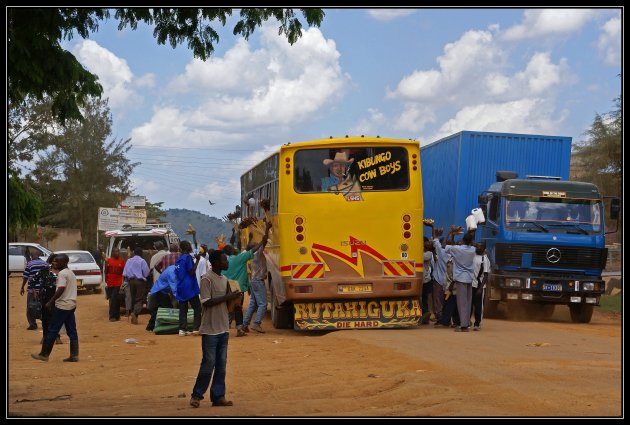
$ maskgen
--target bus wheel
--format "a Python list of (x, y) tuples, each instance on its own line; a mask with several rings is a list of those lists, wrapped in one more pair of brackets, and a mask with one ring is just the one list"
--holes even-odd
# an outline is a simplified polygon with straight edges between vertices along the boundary
[(580, 323), (589, 323), (593, 314), (594, 306), (593, 304), (569, 304), (570, 315), (573, 322)]
[(289, 329), (293, 327), (293, 324), (291, 318), (291, 308), (284, 306), (279, 306), (272, 285), (271, 287), (271, 294), (272, 302), (271, 315), (272, 325), (277, 329)]

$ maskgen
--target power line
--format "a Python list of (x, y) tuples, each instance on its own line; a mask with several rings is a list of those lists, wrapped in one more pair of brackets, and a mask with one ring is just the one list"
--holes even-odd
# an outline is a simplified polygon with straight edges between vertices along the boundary
[[(227, 158), (214, 157), (206, 159), (213, 160), (219, 160), (245, 162), (256, 163), (260, 160), (252, 159), (245, 159)], [(134, 152), (133, 156), (143, 160), (143, 158), (150, 159), (163, 160), (165, 156), (161, 155), (140, 155)], [(180, 159), (190, 158), (191, 159), (204, 159), (198, 155), (194, 156), (177, 155), (175, 158)]]
[[(204, 148), (196, 147), (178, 147), (157, 145), (147, 146), (139, 146), (133, 145), (132, 148), (149, 149), (172, 149), (183, 150), (181, 149), (190, 150), (199, 150)], [(206, 147), (205, 149), (215, 151), (238, 152), (252, 152), (253, 149), (226, 149), (210, 147)], [(276, 148), (268, 148), (266, 149), (258, 149), (259, 151), (268, 152), (275, 152), (279, 150)]]
[[(140, 171), (148, 175), (146, 176), (156, 179), (166, 179), (167, 182), (172, 180), (168, 180), (168, 175), (171, 174), (182, 175), (180, 176), (190, 177), (192, 173), (173, 171), (168, 170), (168, 173), (160, 174), (160, 171), (155, 170), (151, 169), (147, 170), (148, 169), (144, 169)], [(212, 181), (216, 181), (227, 184), (231, 184), (230, 180), (221, 179), (219, 178), (208, 179)], [(236, 184), (240, 185), (240, 179), (236, 179)]]
[(239, 171), (243, 173), (252, 167), (231, 166), (219, 163), (212, 164), (210, 163), (199, 163), (195, 164), (188, 161), (177, 161), (171, 160), (165, 161), (149, 162), (153, 160), (147, 160), (142, 162), (143, 164), (161, 167), (167, 167), (170, 165), (185, 168), (199, 168), (208, 169), (212, 165), (220, 165), (222, 169)]

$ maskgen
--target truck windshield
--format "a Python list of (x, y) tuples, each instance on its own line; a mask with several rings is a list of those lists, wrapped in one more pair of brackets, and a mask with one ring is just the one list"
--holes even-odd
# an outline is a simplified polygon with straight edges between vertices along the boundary
[(508, 196), (505, 202), (505, 223), (508, 228), (528, 228), (527, 223), (537, 223), (548, 228), (566, 228), (567, 231), (580, 233), (597, 232), (601, 231), (601, 201), (590, 199), (558, 198), (521, 196)]

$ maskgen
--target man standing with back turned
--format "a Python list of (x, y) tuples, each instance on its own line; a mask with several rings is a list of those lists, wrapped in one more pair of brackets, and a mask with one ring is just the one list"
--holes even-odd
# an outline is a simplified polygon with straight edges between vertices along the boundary
[[(227, 302), (240, 296), (238, 292), (230, 292), (227, 278), (220, 273), (228, 268), (228, 261), (226, 255), (221, 251), (210, 252), (209, 259), (212, 267), (201, 279), (200, 295), (202, 307), (201, 325), (199, 329), (202, 345), (202, 359), (190, 401), (192, 407), (198, 408), (205, 393), (210, 386), (210, 400), (213, 406), (232, 406), (234, 402), (226, 400), (225, 395), (226, 390), (225, 385), (229, 331)], [(212, 385), (209, 385), (212, 378)]]

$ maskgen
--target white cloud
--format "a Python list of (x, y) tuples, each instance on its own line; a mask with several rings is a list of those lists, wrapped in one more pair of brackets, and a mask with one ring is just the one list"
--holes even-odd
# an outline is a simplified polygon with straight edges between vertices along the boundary
[[(201, 187), (190, 193), (189, 198), (193, 200), (215, 200), (218, 204), (217, 200), (221, 200), (225, 198), (233, 198), (232, 201), (238, 201), (238, 195), (235, 196), (234, 187), (240, 187), (240, 183), (239, 178), (230, 178), (227, 183), (223, 183), (211, 182)], [(230, 202), (231, 205), (234, 202)]]
[(150, 88), (155, 86), (156, 75), (153, 73), (148, 73), (134, 80), (135, 84), (139, 87), (148, 87)]
[(368, 14), (373, 18), (380, 21), (391, 21), (398, 18), (410, 15), (417, 11), (413, 9), (369, 9)]
[(303, 36), (292, 46), (277, 31), (273, 24), (267, 24), (260, 30), (263, 48), (253, 51), (245, 40), (239, 39), (234, 47), (227, 52), (223, 58), (213, 58), (205, 62), (194, 60), (187, 66), (184, 74), (176, 78), (168, 88), (181, 93), (192, 92), (205, 96), (197, 110), (190, 112), (195, 118), (195, 124), (229, 128), (242, 129), (244, 125), (251, 127), (289, 125), (309, 119), (326, 105), (341, 97), (347, 78), (342, 72), (339, 63), (339, 54), (334, 41), (325, 39), (319, 29), (311, 28), (303, 32)]
[(409, 103), (405, 105), (404, 110), (393, 125), (395, 129), (404, 131), (417, 132), (423, 130), (427, 124), (436, 122), (436, 116), (434, 111), (428, 107), (423, 107), (413, 103)]
[(82, 40), (77, 43), (73, 49), (73, 53), (81, 63), (91, 72), (99, 76), (99, 83), (103, 86), (104, 92), (103, 97), (109, 98), (109, 105), (113, 108), (123, 107), (130, 104), (139, 102), (140, 98), (131, 87), (133, 79), (133, 74), (126, 61), (118, 57), (108, 50), (102, 47), (92, 40)]
[(375, 108), (368, 108), (368, 112), (370, 115), (370, 117), (361, 119), (356, 125), (348, 130), (348, 135), (375, 135), (379, 134), (379, 130), (383, 130), (383, 126), (386, 122), (385, 115)]
[(159, 182), (156, 182), (155, 180), (147, 178), (134, 174), (131, 176), (132, 188), (136, 189), (141, 188), (143, 194), (147, 193), (151, 193), (158, 192), (162, 187)]
[(518, 40), (548, 36), (554, 34), (567, 34), (578, 30), (587, 22), (596, 16), (596, 11), (589, 9), (531, 9), (524, 12), (524, 18), (521, 24), (516, 25), (507, 29), (503, 35), (505, 39), (514, 41)]
[(524, 85), (526, 92), (530, 95), (538, 95), (543, 94), (553, 87), (561, 82), (561, 77), (562, 69), (566, 67), (565, 61), (562, 61), (560, 65), (551, 64), (550, 53), (536, 53), (528, 63), (525, 70), (516, 74), (514, 79)]
[(487, 75), (484, 80), (484, 83), (488, 90), (489, 94), (496, 96), (500, 96), (506, 94), (510, 88), (510, 82), (509, 78), (499, 73), (492, 72)]
[(566, 112), (556, 119), (552, 119), (553, 109), (551, 102), (540, 98), (526, 98), (503, 103), (494, 103), (480, 104), (464, 107), (451, 119), (442, 125), (435, 135), (421, 140), (435, 141), (447, 136), (464, 130), (540, 134), (556, 134), (560, 125), (566, 118)]
[(190, 125), (191, 120), (194, 122), (195, 117), (172, 107), (164, 107), (156, 110), (151, 120), (143, 125), (132, 129), (131, 136), (134, 145), (141, 146), (172, 146), (176, 144), (188, 147), (211, 147), (226, 146), (230, 144), (243, 139), (243, 135), (236, 132), (231, 132), (227, 133), (217, 130), (210, 129), (197, 125)]
[(262, 149), (254, 150), (248, 155), (243, 158), (243, 161), (252, 164), (256, 164), (269, 156), (274, 152), (278, 152), (283, 144), (277, 144), (275, 145), (264, 145)]
[(491, 33), (487, 31), (468, 31), (456, 42), (445, 45), (443, 55), (437, 58), (439, 69), (423, 70), (417, 70), (402, 79), (394, 91), (387, 94), (389, 98), (401, 98), (414, 101), (428, 101), (441, 102), (448, 101), (454, 97), (473, 93), (480, 86), (470, 82), (483, 80), (490, 71), (503, 66), (504, 60), (504, 53), (496, 44)]
[(602, 28), (603, 32), (600, 36), (598, 40), (597, 46), (607, 65), (614, 66), (619, 66), (621, 63), (621, 22), (620, 17), (614, 17), (605, 23)]

